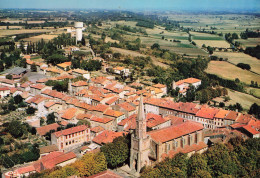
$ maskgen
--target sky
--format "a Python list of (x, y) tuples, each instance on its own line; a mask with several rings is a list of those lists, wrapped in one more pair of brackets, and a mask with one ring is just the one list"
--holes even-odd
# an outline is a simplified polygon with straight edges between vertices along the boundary
[(201, 11), (238, 10), (247, 10), (260, 11), (260, 0), (0, 0), (0, 8), (39, 8), (44, 9), (48, 8), (55, 9), (74, 8), (87, 9), (110, 9), (133, 10), (174, 10)]

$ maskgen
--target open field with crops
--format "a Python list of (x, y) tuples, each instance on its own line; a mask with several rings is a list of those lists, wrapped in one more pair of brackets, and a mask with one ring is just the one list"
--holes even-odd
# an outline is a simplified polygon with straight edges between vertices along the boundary
[[(250, 106), (254, 103), (260, 104), (260, 99), (256, 98), (255, 97), (248, 94), (243, 93), (235, 91), (228, 89), (228, 96), (229, 96), (231, 100), (227, 102), (225, 102), (226, 107), (227, 106), (231, 104), (240, 103), (244, 109), (249, 110)], [(224, 98), (220, 97), (213, 99), (218, 102), (223, 102), (224, 100)]]
[(20, 30), (0, 30), (0, 37), (4, 37), (14, 35), (20, 34), (35, 33), (40, 33), (53, 31), (54, 30), (44, 29), (22, 29)]
[(244, 48), (249, 47), (254, 47), (258, 45), (260, 45), (260, 38), (250, 38), (246, 39), (240, 39), (234, 40), (240, 42)]
[(207, 46), (222, 48), (230, 48), (230, 44), (227, 42), (223, 40), (222, 41), (220, 40), (214, 40), (216, 41), (212, 40), (213, 41), (209, 40), (193, 40), (198, 46), (202, 47), (203, 43), (204, 44)]
[[(139, 52), (128, 50), (119, 48), (111, 47), (111, 49), (113, 52), (117, 52), (122, 54), (126, 56), (129, 55), (129, 56), (138, 57), (138, 56), (147, 57), (147, 55), (139, 53)], [(165, 68), (168, 68), (169, 66), (163, 63), (159, 62), (160, 59), (156, 58), (152, 56), (150, 56), (154, 64)]]
[(28, 38), (27, 38), (21, 40), (26, 41), (36, 42), (42, 39), (46, 41), (52, 40), (54, 38), (58, 37), (58, 35), (53, 35), (41, 34), (43, 35), (39, 35)]
[(206, 72), (211, 74), (215, 74), (223, 78), (228, 79), (234, 80), (237, 78), (241, 81), (247, 83), (245, 84), (250, 84), (252, 80), (255, 81), (260, 82), (260, 76), (249, 71), (236, 67), (236, 66), (224, 61), (211, 61), (209, 64), (207, 70), (206, 68)]
[(248, 55), (244, 53), (238, 52), (214, 52), (214, 55), (224, 58), (228, 58), (228, 61), (236, 65), (236, 64), (241, 63), (249, 64), (251, 66), (251, 70), (255, 72), (260, 74), (260, 60), (259, 60), (256, 58)]

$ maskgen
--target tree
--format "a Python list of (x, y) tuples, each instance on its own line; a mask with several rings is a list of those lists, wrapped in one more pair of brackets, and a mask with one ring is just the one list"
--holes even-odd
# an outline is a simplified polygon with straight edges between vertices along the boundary
[(28, 106), (27, 110), (26, 108), (26, 113), (29, 115), (33, 115), (35, 113), (36, 109), (34, 107)]
[(106, 34), (103, 32), (101, 36), (101, 38), (103, 41), (104, 42), (106, 38)]
[(4, 70), (3, 60), (2, 62), (0, 59), (0, 72), (3, 72)]
[(224, 106), (225, 108), (225, 103), (221, 102), (219, 103), (219, 107), (223, 108)]
[(84, 46), (86, 46), (86, 42), (84, 36), (82, 38), (81, 44)]
[(55, 121), (56, 117), (55, 117), (54, 113), (51, 113), (47, 115), (47, 125), (54, 123), (55, 123)]
[(259, 105), (255, 103), (253, 104), (252, 104), (250, 108), (248, 113), (254, 115), (255, 115), (256, 118), (260, 119), (260, 105)]
[(78, 121), (77, 125), (86, 125), (90, 127), (90, 122), (86, 120), (81, 120), (79, 121)]
[(24, 127), (22, 125), (20, 121), (14, 120), (15, 121), (11, 121), (8, 125), (7, 129), (8, 131), (13, 137), (18, 138), (22, 136), (23, 136), (24, 131)]
[(60, 54), (54, 54), (50, 56), (45, 59), (45, 62), (49, 64), (56, 65), (63, 62), (66, 62), (68, 59), (64, 56)]
[(194, 154), (189, 158), (188, 163), (188, 175), (190, 176), (196, 173), (196, 172), (204, 170), (205, 172), (207, 169), (207, 162), (204, 157), (200, 154), (196, 154), (198, 153)]
[(19, 104), (19, 103), (23, 102), (23, 98), (18, 94), (19, 95), (14, 96), (14, 100), (15, 104)]
[(105, 145), (101, 147), (101, 150), (104, 154), (106, 158), (108, 165), (108, 167), (113, 168), (123, 165), (128, 158), (129, 156), (129, 145), (128, 147), (129, 140), (127, 140), (125, 136), (123, 137), (119, 137), (114, 139), (112, 143), (105, 144)]
[(33, 72), (37, 72), (37, 67), (35, 63), (34, 62), (31, 66), (31, 71)]
[(13, 98), (11, 98), (8, 102), (8, 110), (11, 111), (15, 111), (16, 109), (15, 103)]
[(151, 49), (160, 49), (160, 45), (158, 43), (154, 43), (151, 47)]
[(7, 74), (9, 75), (6, 75), (6, 79), (12, 80), (13, 78), (11, 74)]

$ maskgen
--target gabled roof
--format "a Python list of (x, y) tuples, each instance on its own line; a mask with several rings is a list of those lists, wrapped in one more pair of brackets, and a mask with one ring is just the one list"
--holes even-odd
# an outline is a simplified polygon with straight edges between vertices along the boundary
[(76, 108), (68, 108), (68, 109), (64, 111), (64, 113), (61, 117), (64, 119), (70, 120), (71, 119), (74, 117), (75, 117), (75, 115), (78, 109)]
[(100, 126), (96, 126), (96, 127), (91, 128), (91, 132), (93, 132), (97, 133), (101, 132), (105, 130), (104, 128)]
[(56, 151), (58, 151), (58, 149), (57, 145), (53, 144), (54, 145), (50, 145), (38, 148), (40, 149), (40, 154), (48, 153)]
[(110, 116), (113, 117), (119, 117), (125, 114), (119, 111), (116, 111), (111, 109), (107, 109), (104, 113), (104, 115)]
[(226, 119), (235, 121), (236, 119), (239, 115), (239, 113), (234, 111), (230, 111), (225, 118)]
[(63, 63), (58, 64), (56, 65), (62, 68), (65, 68), (69, 66), (71, 66), (71, 62), (65, 62)]
[(125, 110), (129, 112), (136, 110), (136, 108), (129, 103), (127, 102), (122, 103), (117, 105), (119, 106)]
[(63, 135), (67, 135), (78, 132), (83, 131), (85, 131), (88, 127), (85, 125), (80, 125), (75, 127), (74, 127), (63, 130), (53, 133), (56, 137), (59, 137)]
[(186, 135), (203, 129), (204, 128), (202, 124), (190, 121), (187, 121), (182, 124), (176, 126), (172, 126), (165, 128), (160, 129), (149, 132), (147, 134), (151, 136), (151, 138), (157, 142), (159, 142), (163, 143), (180, 137)]
[(105, 118), (95, 117), (95, 116), (90, 119), (90, 120), (95, 122), (104, 123), (105, 124), (109, 122), (113, 121), (113, 119), (104, 117)]
[(75, 87), (87, 86), (89, 84), (85, 81), (78, 81), (71, 84), (71, 85)]
[(218, 111), (220, 110), (216, 108), (202, 108), (197, 112), (196, 116), (199, 117), (210, 119), (214, 119), (213, 118)]
[(114, 139), (118, 137), (123, 136), (123, 134), (126, 132), (116, 132), (108, 130), (106, 130), (104, 131), (93, 139), (92, 141), (100, 145), (113, 142)]
[(56, 123), (52, 123), (54, 124), (51, 124), (37, 128), (36, 129), (38, 134), (42, 136), (43, 136), (48, 132), (51, 130), (58, 130), (56, 129), (60, 126)]
[(120, 176), (109, 170), (105, 170), (105, 171), (99, 173), (91, 176), (88, 178), (122, 178), (124, 177)]
[(216, 113), (215, 118), (218, 118), (223, 119), (228, 115), (230, 111), (226, 110), (218, 110), (220, 111)]
[(99, 104), (95, 106), (92, 106), (89, 110), (101, 112), (103, 112), (109, 108), (109, 106), (101, 104)]
[(39, 89), (40, 90), (48, 86), (41, 84), (34, 84), (29, 86), (32, 88)]
[(109, 105), (113, 104), (115, 102), (120, 98), (116, 96), (114, 97), (113, 97), (106, 102), (105, 103)]
[(201, 80), (194, 78), (188, 78), (186, 79), (177, 81), (176, 84), (176, 85), (180, 85), (184, 83), (191, 84), (196, 83), (201, 81)]
[(159, 83), (154, 85), (153, 86), (153, 87), (158, 88), (165, 88), (167, 86)]

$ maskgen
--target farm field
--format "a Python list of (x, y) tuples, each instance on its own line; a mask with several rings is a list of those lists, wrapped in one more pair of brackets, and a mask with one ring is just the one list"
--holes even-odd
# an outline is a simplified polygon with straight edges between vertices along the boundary
[(0, 30), (0, 37), (4, 37), (12, 35), (21, 34), (31, 33), (35, 33), (48, 32), (52, 31), (54, 30), (44, 29), (24, 29), (20, 30)]
[(259, 75), (258, 75), (246, 70), (244, 70), (233, 65), (227, 62), (223, 61), (211, 61), (209, 64), (207, 69), (206, 70), (207, 73), (214, 74), (227, 79), (234, 80), (238, 77), (240, 81), (244, 82), (249, 85), (249, 83), (250, 85), (252, 80), (255, 81), (260, 82), (260, 78)]
[(21, 40), (26, 41), (36, 42), (42, 39), (46, 41), (52, 40), (54, 38), (58, 37), (58, 35), (53, 35), (41, 34), (43, 35), (39, 35), (28, 38), (27, 38)]
[(228, 61), (236, 65), (236, 64), (241, 63), (249, 64), (251, 66), (251, 70), (255, 72), (260, 74), (260, 60), (259, 60), (256, 58), (246, 54), (237, 52), (214, 52), (214, 55), (224, 58), (228, 58)]
[(193, 40), (198, 46), (202, 47), (203, 43), (204, 44), (207, 46), (222, 48), (230, 48), (230, 44), (224, 40)]
[[(111, 47), (111, 49), (113, 52), (117, 52), (127, 56), (127, 55), (135, 57), (141, 56), (143, 57), (147, 57), (147, 55), (142, 54), (138, 52), (124, 49), (119, 48)], [(156, 58), (152, 56), (150, 56), (154, 64), (159, 66), (161, 67), (168, 68), (169, 66), (163, 63), (159, 62), (159, 59)]]
[[(260, 98), (260, 89), (258, 88), (247, 87), (247, 92), (252, 95), (256, 97)], [(258, 85), (259, 85), (259, 84), (258, 83)]]
[[(243, 93), (235, 91), (228, 89), (228, 96), (229, 96), (231, 100), (225, 103), (226, 107), (227, 106), (231, 104), (240, 103), (244, 109), (249, 110), (250, 106), (254, 103), (260, 104), (260, 99), (256, 98), (255, 97), (248, 94)], [(218, 102), (223, 102), (224, 99), (222, 97), (218, 97), (218, 98), (213, 99)]]
[(260, 38), (250, 38), (246, 39), (240, 39), (234, 40), (240, 42), (244, 48), (249, 47), (254, 47), (258, 45), (260, 45)]

